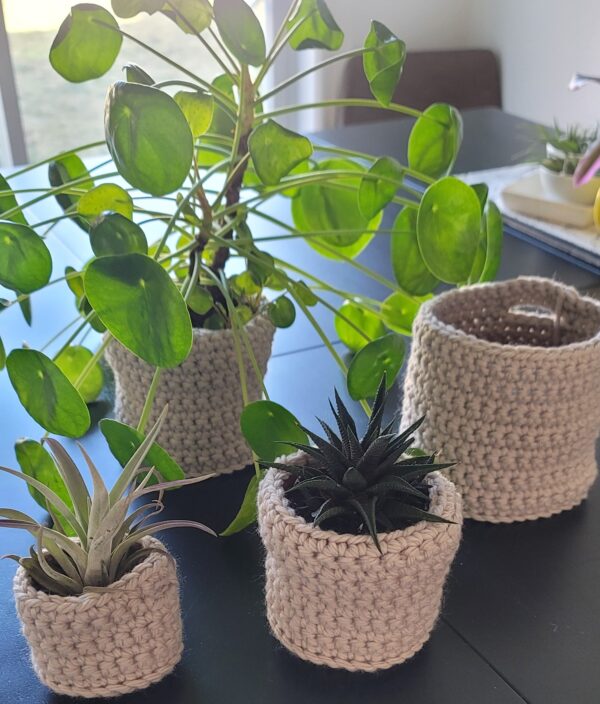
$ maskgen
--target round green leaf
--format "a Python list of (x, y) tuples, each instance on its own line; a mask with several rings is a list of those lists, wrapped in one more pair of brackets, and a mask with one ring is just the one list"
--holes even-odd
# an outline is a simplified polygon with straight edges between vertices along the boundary
[(354, 301), (346, 300), (339, 309), (340, 313), (362, 331), (365, 335), (362, 335), (345, 320), (337, 315), (334, 320), (336, 332), (342, 342), (353, 352), (357, 352), (364, 347), (371, 341), (379, 337), (385, 333), (385, 328), (381, 320), (376, 315)]
[(48, 283), (52, 270), (52, 261), (50, 253), (43, 239), (30, 228), (25, 225), (4, 220), (0, 222), (0, 284), (8, 288), (24, 293), (30, 293), (43, 287)]
[[(395, 159), (388, 157), (381, 157), (372, 164), (367, 173), (372, 176), (382, 176), (387, 180), (378, 180), (371, 178), (363, 178), (360, 185), (359, 194), (359, 207), (362, 214), (365, 218), (370, 219), (374, 217), (389, 204), (402, 182), (403, 168)], [(391, 183), (388, 179), (391, 179), (397, 183)]]
[(302, 303), (309, 307), (317, 305), (318, 301), (317, 297), (309, 287), (304, 281), (300, 280), (301, 281), (292, 282), (292, 288), (295, 294)]
[(377, 228), (381, 219), (381, 212), (370, 221), (359, 210), (357, 192), (361, 183), (361, 176), (365, 169), (361, 166), (351, 161), (343, 159), (330, 159), (320, 163), (314, 171), (336, 170), (353, 171), (357, 173), (356, 177), (351, 176), (331, 179), (330, 183), (321, 183), (302, 186), (292, 201), (292, 214), (294, 223), (297, 229), (310, 235), (316, 231), (326, 231), (332, 234), (307, 237), (307, 243), (326, 257), (336, 259), (336, 252), (349, 257), (357, 256), (368, 244), (374, 235), (361, 230), (373, 230)]
[(182, 111), (189, 125), (194, 138), (198, 137), (207, 132), (213, 118), (214, 106), (214, 100), (212, 95), (199, 91), (179, 91), (174, 95), (174, 99)]
[(211, 294), (209, 292), (204, 286), (196, 285), (187, 299), (187, 305), (191, 310), (200, 315), (204, 315), (213, 307), (214, 301)]
[(87, 267), (84, 278), (85, 293), (90, 304), (102, 322), (115, 338), (136, 355), (150, 364), (159, 367), (175, 367), (182, 363), (190, 352), (192, 343), (192, 329), (188, 310), (181, 294), (165, 270), (154, 260), (144, 254), (133, 253), (124, 255), (102, 257), (94, 260)]
[(404, 208), (394, 221), (390, 244), (392, 265), (395, 277), (398, 283), (403, 290), (412, 295), (421, 296), (431, 292), (437, 287), (439, 281), (430, 271), (424, 261), (420, 251), (417, 236), (417, 210), (413, 208)]
[[(69, 508), (73, 509), (72, 499), (51, 455), (40, 443), (31, 439), (23, 439), (15, 443), (15, 455), (22, 472), (40, 482), (54, 492)], [(34, 487), (28, 484), (29, 493), (40, 506), (47, 510), (47, 502), (44, 496)]]
[(476, 184), (471, 184), (471, 186), (475, 192), (480, 202), (482, 215), (484, 212), (488, 197), (489, 191), (487, 184), (483, 183), (474, 183)]
[(370, 31), (366, 38), (364, 46), (368, 51), (363, 54), (363, 67), (373, 95), (380, 103), (387, 106), (392, 100), (406, 56), (406, 48), (405, 43), (396, 37), (386, 26), (379, 22), (372, 20)]
[(448, 283), (465, 283), (469, 278), (475, 259), (480, 238), (481, 219), (479, 199), (471, 187), (456, 178), (446, 177), (431, 185), (422, 197), (417, 220), (417, 234), (420, 251), (426, 265), (437, 278)]
[[(102, 419), (98, 425), (108, 444), (111, 452), (123, 468), (144, 441), (143, 433), (127, 425), (112, 419)], [(160, 473), (164, 481), (172, 481), (184, 479), (185, 475), (178, 463), (156, 442), (151, 445), (144, 461), (144, 466), (153, 467)], [(158, 482), (157, 478), (151, 478), (150, 485)]]
[(294, 168), (311, 156), (313, 149), (309, 139), (290, 130), (269, 119), (254, 129), (249, 138), (249, 148), (255, 170), (263, 183), (269, 185), (275, 185)]
[(163, 4), (162, 13), (174, 21), (185, 33), (192, 34), (198, 34), (204, 31), (211, 23), (213, 16), (213, 10), (208, 0), (169, 0), (168, 4)]
[(112, 0), (111, 4), (114, 13), (121, 18), (131, 18), (143, 11), (152, 14), (160, 10), (165, 4), (165, 0)]
[(81, 82), (102, 76), (111, 68), (121, 48), (122, 40), (118, 24), (110, 12), (97, 5), (84, 3), (73, 6), (69, 14), (59, 29), (50, 50), (50, 63), (61, 76), (72, 82)]
[[(18, 203), (13, 192), (5, 178), (0, 173), (0, 217), (3, 217), (3, 213), (18, 207)], [(15, 212), (6, 219), (26, 226), (27, 222), (23, 213), (21, 210)]]
[(269, 462), (282, 455), (291, 454), (297, 450), (292, 445), (281, 444), (287, 442), (308, 443), (308, 439), (295, 416), (282, 406), (272, 401), (261, 400), (247, 405), (242, 412), (240, 419), (240, 424), (243, 435), (254, 452), (262, 461)]
[(485, 218), (487, 241), (485, 263), (483, 270), (478, 280), (484, 282), (493, 280), (495, 277), (501, 262), (503, 238), (503, 225), (501, 213), (493, 201), (489, 201)]
[(264, 34), (259, 21), (253, 11), (244, 0), (215, 0), (213, 5), (214, 17), (222, 39), (226, 46), (241, 63), (259, 66), (264, 62), (266, 55), (266, 48)]
[(7, 368), (10, 379), (22, 405), (33, 419), (49, 432), (70, 437), (79, 437), (86, 433), (90, 424), (90, 416), (83, 398), (56, 364), (41, 352), (29, 349), (14, 349), (7, 358)]
[(117, 212), (105, 212), (94, 221), (90, 229), (90, 241), (93, 252), (98, 257), (136, 252), (144, 254), (148, 254), (148, 247), (145, 235), (141, 227), (126, 217)]
[(22, 314), (27, 324), (31, 327), (32, 321), (32, 315), (31, 298), (27, 297), (19, 301), (19, 307)]
[(124, 189), (117, 185), (113, 184), (102, 184), (92, 189), (83, 195), (79, 200), (77, 204), (77, 212), (88, 220), (92, 220), (107, 211), (114, 211), (130, 219), (133, 214), (133, 201), (130, 195)]
[[(72, 384), (75, 384), (81, 373), (93, 357), (93, 353), (88, 349), (82, 346), (77, 345), (65, 348), (54, 360), (57, 367), (62, 371)], [(79, 392), (86, 403), (90, 403), (96, 400), (104, 387), (104, 373), (101, 366), (96, 362), (80, 385)]]
[(136, 64), (130, 63), (124, 66), (125, 73), (127, 82), (140, 83), (146, 85), (152, 85), (156, 82), (146, 71)]
[(354, 400), (360, 400), (375, 396), (381, 379), (385, 372), (387, 380), (387, 389), (391, 388), (404, 360), (405, 350), (405, 344), (401, 336), (394, 333), (389, 333), (374, 340), (361, 349), (354, 357), (348, 369), (347, 382), (349, 393)]
[(436, 103), (427, 108), (422, 116), (417, 119), (411, 131), (408, 144), (408, 160), (410, 168), (436, 179), (446, 175), (451, 171), (459, 151), (462, 139), (462, 119), (459, 112), (452, 106), (442, 103)]
[[(51, 162), (48, 167), (48, 176), (51, 187), (59, 187), (76, 180), (80, 182), (73, 187), (79, 191), (86, 192), (94, 187), (94, 182), (81, 158), (75, 154), (68, 154), (57, 159)], [(79, 194), (65, 193), (58, 193), (55, 197), (63, 211), (68, 211), (73, 209), (77, 204), (81, 196)], [(85, 220), (76, 217), (72, 219), (83, 229), (87, 232), (88, 226)]]
[(412, 298), (401, 292), (394, 292), (383, 301), (381, 310), (386, 326), (396, 332), (409, 336), (412, 334), (412, 325), (423, 301), (432, 297), (430, 296), (420, 299)]
[(153, 87), (135, 83), (117, 82), (111, 87), (107, 96), (105, 126), (107, 145), (119, 172), (132, 186), (152, 195), (165, 195), (179, 188), (184, 182), (191, 167), (193, 152), (193, 138), (186, 119), (176, 102), (167, 94)]
[[(215, 134), (224, 136), (233, 137), (235, 126), (235, 122), (227, 112), (217, 103), (215, 103), (212, 120), (208, 131)], [(234, 85), (232, 79), (226, 74), (221, 74), (214, 79), (211, 84), (216, 89), (225, 94), (235, 102)], [(202, 156), (202, 165), (209, 166), (222, 159), (222, 155), (218, 155), (210, 152), (205, 152)], [(213, 159), (212, 163), (207, 163), (207, 159)]]
[(267, 309), (268, 315), (272, 323), (277, 327), (282, 328), (286, 328), (291, 326), (295, 320), (296, 316), (295, 306), (291, 300), (285, 296), (280, 296), (270, 303)]
[(341, 47), (344, 39), (344, 34), (336, 22), (324, 0), (302, 0), (297, 11), (287, 25), (287, 30), (291, 30), (294, 26), (298, 25), (296, 30), (292, 34), (289, 40), (290, 46), (296, 50), (300, 50), (317, 48), (335, 51)]

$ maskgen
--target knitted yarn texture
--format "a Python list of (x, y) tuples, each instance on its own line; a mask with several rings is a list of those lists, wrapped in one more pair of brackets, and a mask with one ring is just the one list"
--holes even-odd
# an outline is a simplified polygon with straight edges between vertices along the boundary
[[(29, 643), (34, 670), (42, 682), (57, 693), (89, 698), (116, 696), (144, 688), (160, 680), (170, 672), (180, 660), (183, 647), (177, 571), (173, 558), (163, 552), (151, 553), (130, 572), (101, 592), (88, 592), (78, 596), (57, 596), (35, 589), (25, 568), (19, 567), (14, 579), (13, 588), (17, 610), (25, 637)], [(146, 547), (165, 548), (158, 540), (146, 536), (140, 542)]]
[(425, 421), (416, 434), (416, 444), (427, 451), (442, 448), (442, 459), (459, 462), (450, 475), (463, 497), (465, 516), (481, 521), (508, 522), (542, 518), (576, 506), (585, 498), (597, 474), (595, 446), (600, 426), (600, 303), (582, 296), (573, 288), (544, 278), (524, 277), (509, 281), (473, 286), (446, 292), (422, 305), (413, 327), (413, 342), (404, 385), (402, 423), (405, 428), (425, 414)]
[[(239, 420), (243, 405), (239, 368), (232, 329), (218, 330), (194, 329), (193, 347), (189, 357), (177, 368), (163, 370), (152, 409), (151, 422), (155, 421), (165, 404), (169, 402), (169, 410), (159, 436), (159, 443), (180, 465), (189, 478), (210, 473), (228, 473), (244, 467), (252, 461), (252, 454), (240, 430)], [(154, 371), (152, 367), (131, 353), (115, 341), (107, 348), (106, 357), (114, 372), (116, 385), (116, 415), (122, 421), (133, 426), (137, 425)], [(244, 327), (262, 376), (266, 373), (275, 328), (265, 316), (257, 315)], [(249, 400), (253, 402), (262, 398), (262, 388), (242, 342)]]
[[(431, 511), (452, 520), (457, 524), (420, 522), (403, 530), (378, 534), (383, 553), (379, 553), (370, 536), (342, 534), (313, 527), (295, 513), (284, 494), (286, 473), (271, 468), (258, 489), (258, 514), (260, 535), (266, 548), (266, 601), (268, 621), (275, 636), (286, 648), (299, 657), (317, 664), (354, 671), (377, 671), (405, 661), (417, 652), (428, 639), (439, 614), (444, 583), (460, 541), (461, 529), (461, 500), (452, 483), (438, 473), (430, 474)], [(298, 461), (300, 453), (286, 460)]]

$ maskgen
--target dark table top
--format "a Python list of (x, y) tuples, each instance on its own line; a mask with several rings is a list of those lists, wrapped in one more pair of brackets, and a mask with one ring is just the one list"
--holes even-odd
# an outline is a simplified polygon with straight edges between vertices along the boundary
[[(596, 663), (600, 645), (600, 488), (597, 483), (586, 503), (569, 513), (541, 521), (502, 526), (467, 521), (463, 541), (447, 585), (442, 616), (427, 646), (407, 663), (379, 674), (365, 675), (330, 670), (305, 663), (286, 652), (269, 633), (263, 607), (263, 550), (254, 529), (222, 540), (186, 530), (168, 532), (163, 539), (179, 561), (186, 645), (183, 660), (172, 675), (148, 690), (122, 698), (128, 702), (187, 704), (335, 704), (372, 703), (449, 704), (595, 704), (600, 700), (600, 671)], [(299, 319), (290, 330), (278, 330), (266, 380), (272, 399), (286, 405), (307, 425), (314, 428), (314, 415), (328, 416), (326, 401), (335, 384), (343, 392), (343, 380), (333, 360), (308, 323)], [(10, 589), (15, 563), (0, 561), (0, 704), (38, 704), (70, 700), (50, 694), (37, 680), (30, 667), (26, 643), (20, 634)], [(529, 141), (528, 123), (492, 109), (465, 112), (465, 138), (456, 171), (508, 165)], [(234, 514), (251, 474), (249, 469), (168, 495), (166, 515), (201, 520), (221, 530)], [(548, 247), (543, 249), (514, 231), (506, 237), (500, 278), (524, 274), (548, 275), (581, 287), (600, 283), (596, 273)], [(33, 300), (34, 328), (28, 329), (14, 308), (1, 315), (0, 331), (8, 348), (25, 341), (40, 345), (72, 315), (72, 301), (64, 286), (56, 285)], [(404, 158), (410, 121), (393, 121), (375, 125), (346, 127), (322, 133), (320, 138), (338, 145)], [(298, 266), (322, 273), (348, 291), (382, 297), (386, 290), (362, 275), (319, 257), (302, 242), (271, 245), (271, 251), (292, 251)], [(15, 467), (13, 443), (20, 436), (40, 437), (41, 431), (19, 406), (5, 374), (0, 375), (0, 463)], [(78, 228), (66, 228), (51, 238), (55, 271), (88, 254), (87, 244)], [(0, 503), (29, 511), (38, 518), (43, 517), (20, 481), (0, 474)], [(110, 482), (117, 470), (99, 433), (92, 431), (83, 442)], [(360, 260), (382, 273), (391, 275), (386, 237), (376, 237)], [(25, 533), (0, 531), (0, 554), (25, 552), (30, 541)], [(333, 341), (335, 336), (330, 315), (322, 311), (318, 316)], [(272, 202), (273, 213), (286, 219), (288, 204), (284, 200)], [(20, 178), (21, 188), (38, 184), (44, 176), (35, 174)], [(278, 233), (275, 226), (255, 228), (255, 237)], [(44, 205), (34, 208), (36, 217), (47, 217), (53, 206)]]

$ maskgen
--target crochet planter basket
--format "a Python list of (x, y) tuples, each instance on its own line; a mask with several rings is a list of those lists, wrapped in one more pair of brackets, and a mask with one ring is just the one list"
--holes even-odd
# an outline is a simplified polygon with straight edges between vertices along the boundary
[(457, 524), (420, 522), (403, 530), (379, 534), (383, 555), (378, 552), (370, 536), (345, 534), (315, 528), (294, 512), (284, 495), (284, 489), (288, 474), (271, 468), (260, 485), (258, 499), (259, 530), (266, 549), (266, 601), (268, 621), (275, 636), (292, 653), (313, 663), (355, 671), (376, 671), (401, 663), (416, 653), (428, 639), (439, 614), (444, 583), (459, 543), (461, 531), (461, 500), (452, 483), (436, 472), (430, 476), (431, 511), (452, 520)]
[[(29, 644), (34, 669), (41, 681), (55, 692), (80, 697), (107, 697), (120, 695), (144, 688), (166, 676), (180, 660), (183, 647), (177, 571), (174, 560), (167, 554), (158, 551), (151, 553), (130, 572), (101, 592), (91, 592), (69, 597), (51, 595), (34, 587), (26, 571), (20, 566), (14, 578), (13, 591), (23, 632)], [(165, 549), (158, 540), (147, 537), (141, 540), (144, 546)]]
[(529, 277), (449, 291), (423, 305), (414, 324), (412, 350), (405, 379), (402, 423), (405, 428), (425, 414), (426, 419), (416, 435), (416, 444), (426, 450), (443, 449), (442, 458), (460, 463), (449, 474), (463, 497), (465, 516), (482, 521), (510, 522), (549, 516), (579, 504), (586, 496), (597, 474), (595, 446), (600, 428), (600, 303), (579, 295), (575, 289), (547, 279)]
[[(193, 348), (188, 358), (179, 367), (162, 371), (150, 421), (155, 421), (165, 404), (169, 402), (169, 410), (159, 436), (159, 442), (180, 465), (189, 478), (211, 473), (228, 473), (242, 468), (252, 461), (251, 452), (241, 433), (239, 420), (243, 405), (241, 385), (233, 333), (230, 329), (216, 331), (204, 329), (194, 329)], [(116, 385), (116, 416), (122, 421), (135, 427), (138, 423), (154, 369), (114, 341), (106, 351), (106, 357), (114, 372)], [(263, 376), (266, 372), (275, 328), (266, 317), (258, 315), (246, 325), (246, 331), (258, 365)], [(252, 364), (244, 348), (244, 357), (249, 399), (254, 402), (262, 397), (262, 389)]]

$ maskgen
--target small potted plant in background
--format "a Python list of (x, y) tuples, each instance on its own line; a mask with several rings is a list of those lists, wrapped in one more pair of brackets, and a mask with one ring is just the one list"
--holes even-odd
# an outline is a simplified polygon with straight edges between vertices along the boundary
[[(33, 666), (41, 681), (55, 692), (72, 696), (99, 697), (117, 696), (146, 687), (167, 675), (179, 661), (183, 648), (178, 579), (175, 562), (162, 543), (151, 536), (156, 532), (175, 527), (191, 527), (212, 533), (205, 525), (187, 520), (148, 522), (161, 511), (163, 490), (199, 481), (194, 479), (165, 482), (158, 482), (155, 469), (142, 469), (164, 417), (164, 413), (133, 455), (110, 490), (87, 454), (81, 447), (93, 484), (93, 491), (90, 495), (80, 471), (59, 442), (48, 438), (53, 457), (40, 445), (37, 451), (37, 466), (43, 466), (45, 483), (25, 473), (1, 467), (2, 471), (23, 479), (46, 506), (53, 523), (52, 528), (42, 525), (25, 513), (7, 508), (0, 508), (0, 527), (27, 530), (36, 540), (27, 557), (9, 555), (20, 564), (14, 580), (14, 593), (18, 615), (31, 652)], [(134, 501), (158, 493), (157, 499), (131, 510)]]
[(399, 664), (417, 652), (428, 639), (440, 611), (443, 584), (459, 544), (461, 532), (461, 499), (453, 484), (436, 470), (450, 467), (434, 463), (434, 457), (412, 450), (413, 436), (421, 421), (401, 433), (394, 432), (394, 421), (383, 427), (386, 392), (385, 378), (381, 381), (365, 435), (359, 440), (353, 419), (336, 392), (337, 409), (332, 409), (338, 429), (334, 430), (321, 420), (325, 438), (304, 429), (315, 445), (297, 443), (288, 436), (288, 443), (300, 451), (282, 461), (264, 463), (271, 467), (260, 485), (258, 496), (259, 530), (266, 549), (266, 599), (268, 620), (275, 636), (293, 653), (314, 663), (352, 670), (373, 671)]
[(539, 128), (539, 138), (545, 149), (545, 154), (540, 163), (540, 174), (542, 185), (547, 194), (552, 197), (584, 205), (593, 205), (597, 193), (600, 188), (600, 177), (594, 177), (587, 184), (578, 186), (573, 183), (573, 176), (582, 157), (591, 145), (596, 141), (598, 134), (598, 127), (586, 128), (579, 125), (570, 125), (563, 129), (556, 123), (552, 129), (544, 128)]

